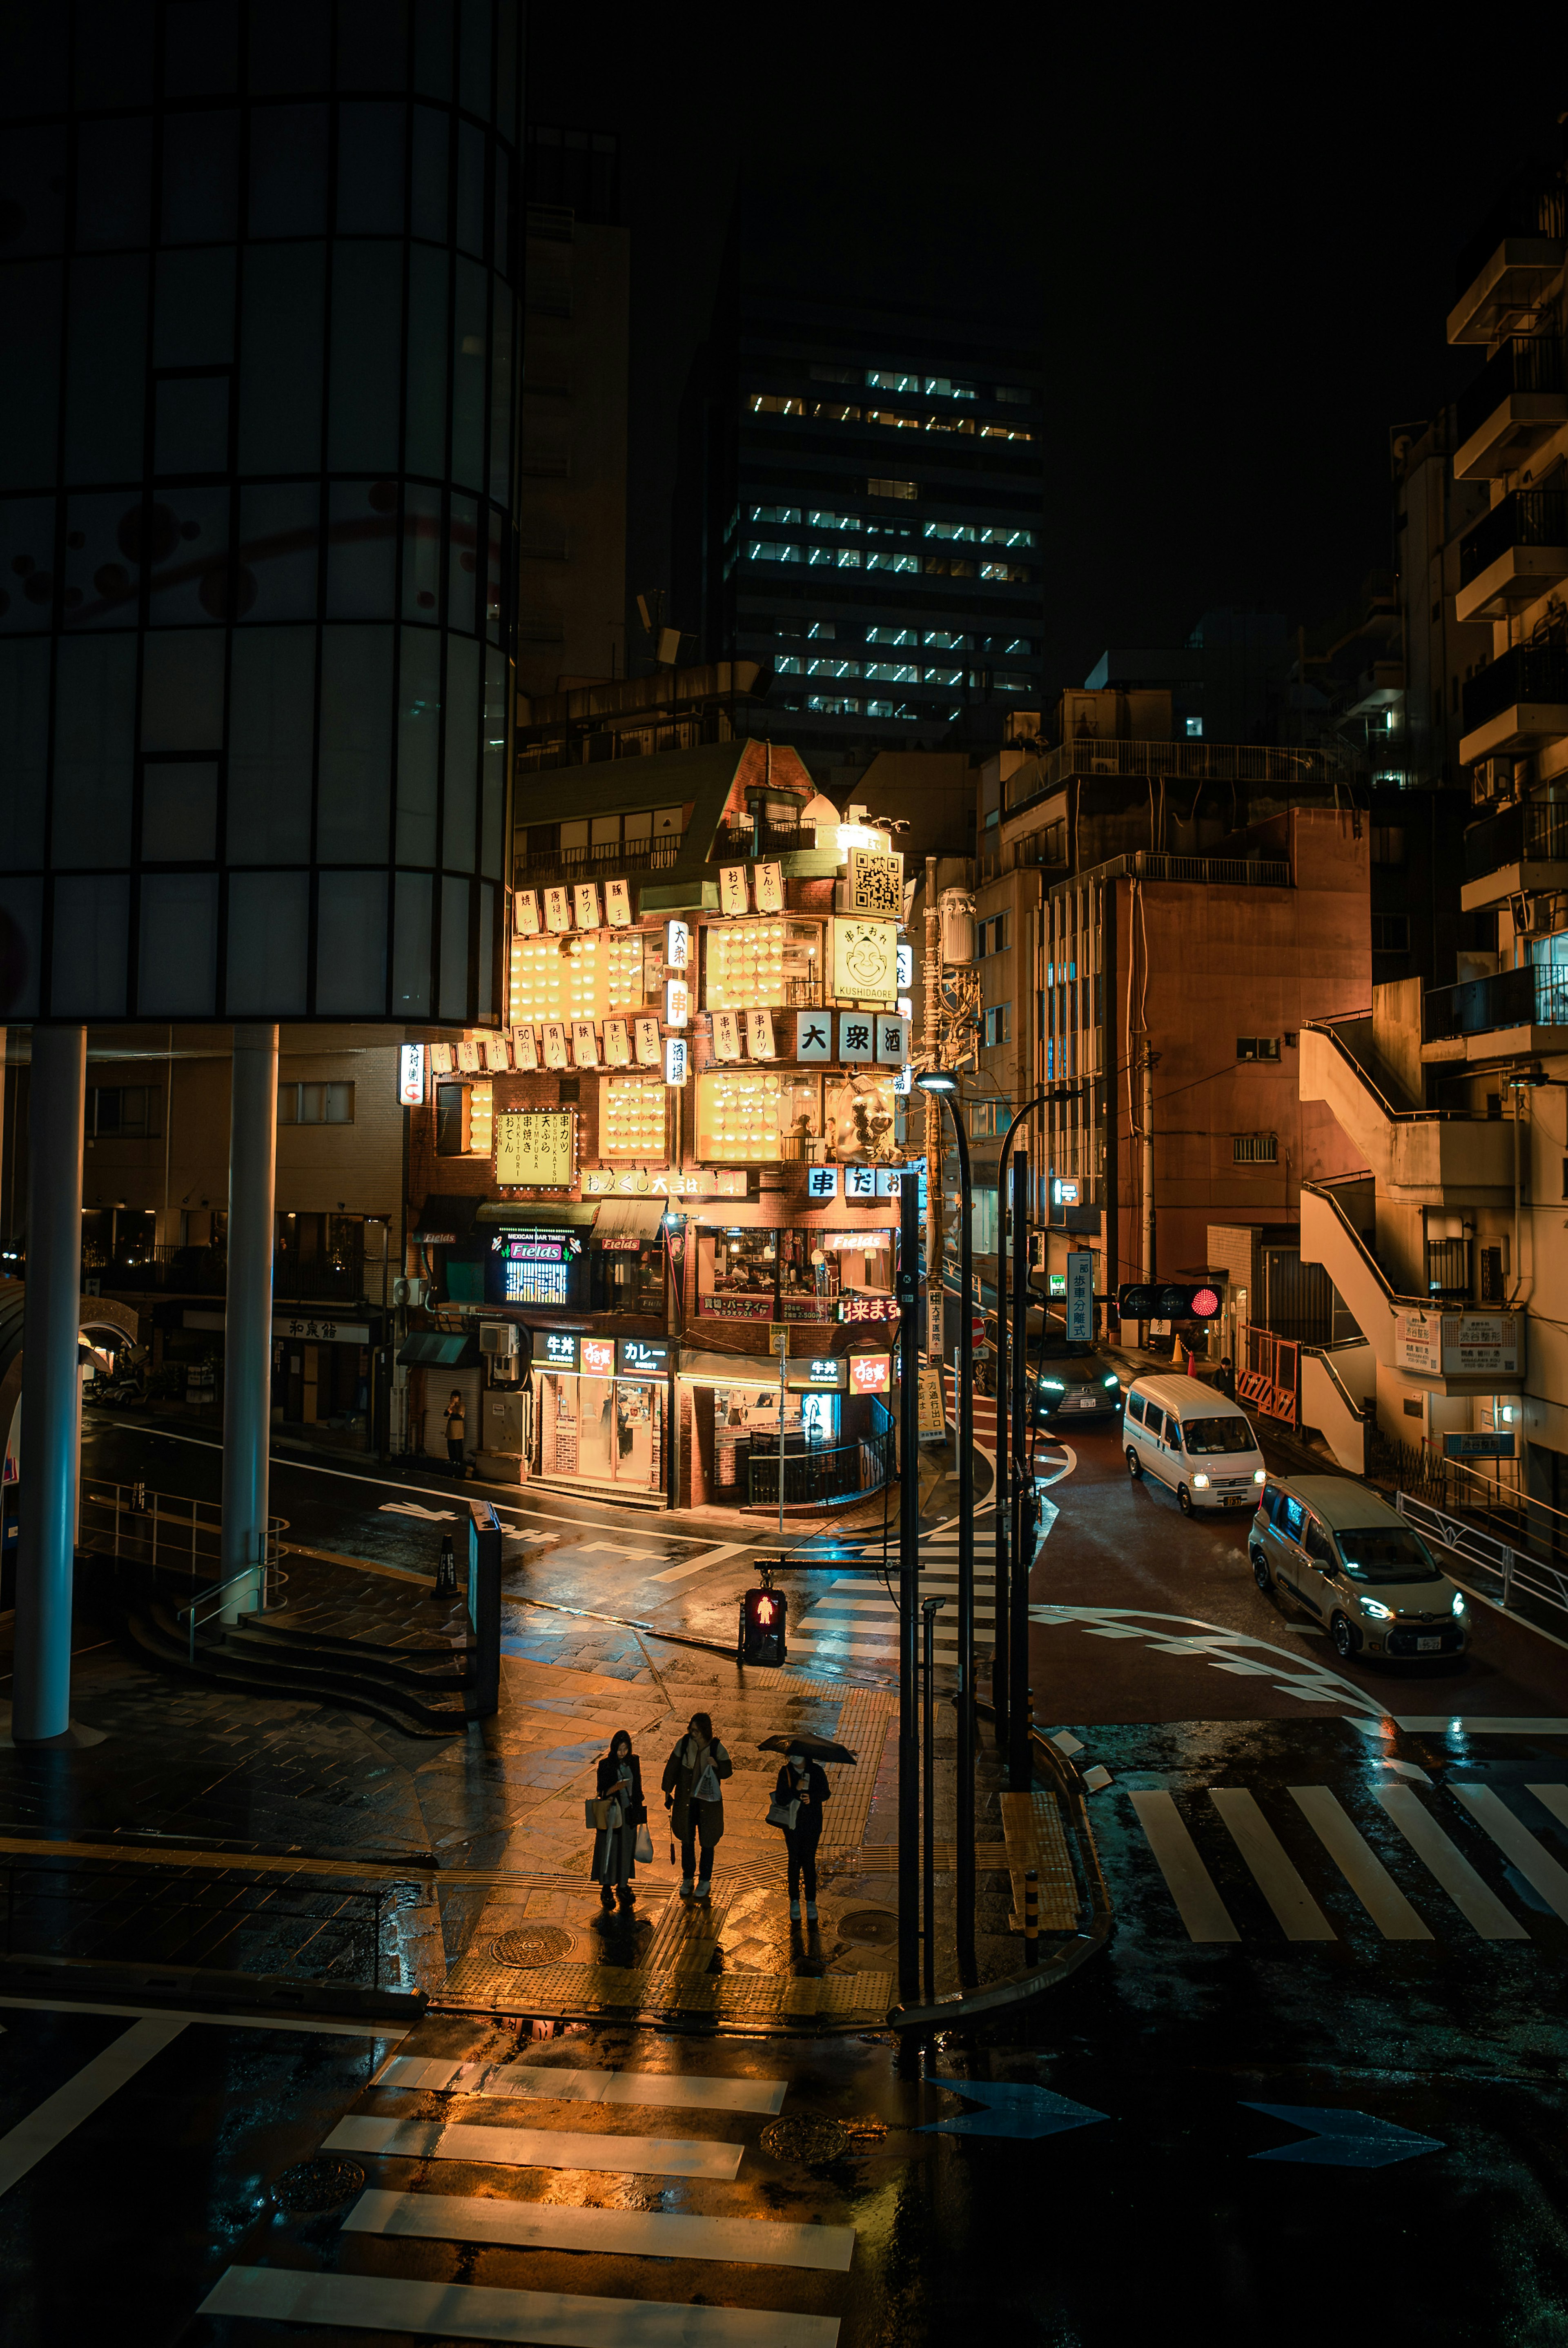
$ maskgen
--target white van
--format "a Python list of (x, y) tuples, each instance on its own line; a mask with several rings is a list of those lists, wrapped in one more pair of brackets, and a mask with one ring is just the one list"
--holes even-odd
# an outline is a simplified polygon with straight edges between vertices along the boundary
[(1267, 1475), (1252, 1426), (1238, 1405), (1210, 1385), (1189, 1375), (1140, 1376), (1127, 1392), (1123, 1426), (1128, 1468), (1135, 1482), (1147, 1473), (1174, 1489), (1183, 1513), (1191, 1515), (1199, 1508), (1256, 1508)]

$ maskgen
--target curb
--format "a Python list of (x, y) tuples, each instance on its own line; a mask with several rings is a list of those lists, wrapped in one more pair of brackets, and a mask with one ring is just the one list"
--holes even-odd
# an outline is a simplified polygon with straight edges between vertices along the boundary
[(409, 2028), (425, 2015), (429, 2002), (425, 1993), (344, 1988), (283, 1976), (263, 1976), (193, 1967), (102, 1963), (95, 1961), (27, 1955), (0, 1957), (0, 1995), (47, 1993), (73, 1999), (211, 2009), (215, 2015), (244, 2009), (296, 2014), (302, 2019), (359, 2019), (394, 2022)]

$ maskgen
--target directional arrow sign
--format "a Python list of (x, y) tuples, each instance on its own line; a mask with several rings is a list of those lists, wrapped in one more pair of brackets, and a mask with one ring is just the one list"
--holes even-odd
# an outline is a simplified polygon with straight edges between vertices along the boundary
[(932, 2081), (955, 2096), (984, 2107), (925, 2126), (915, 2132), (963, 2133), (1018, 2139), (1037, 2139), (1105, 2120), (1109, 2116), (1032, 2084), (943, 2080)]
[(446, 1522), (456, 1521), (455, 1513), (449, 1510), (432, 1510), (414, 1502), (403, 1503), (389, 1502), (381, 1504), (380, 1512), (403, 1514), (433, 1522)]
[(1440, 2142), (1358, 2111), (1248, 2102), (1244, 2106), (1314, 2134), (1301, 2141), (1253, 2153), (1253, 2159), (1372, 2168), (1394, 2164), (1423, 2153), (1447, 2148)]

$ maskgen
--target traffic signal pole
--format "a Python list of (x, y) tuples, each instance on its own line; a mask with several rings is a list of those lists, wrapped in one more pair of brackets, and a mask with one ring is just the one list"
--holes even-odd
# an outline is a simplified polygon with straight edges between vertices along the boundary
[(1034, 1545), (1035, 1501), (1031, 1446), (1033, 1409), (1027, 1385), (1026, 1313), (1027, 1306), (1027, 1249), (1026, 1230), (1028, 1199), (1029, 1160), (1026, 1150), (1016, 1150), (1012, 1159), (1012, 1200), (1015, 1240), (1013, 1300), (1014, 1331), (1013, 1385), (1012, 1576), (1009, 1653), (1010, 1673), (1007, 1750), (1009, 1789), (1027, 1792), (1033, 1781), (1028, 1733), (1028, 1616), (1030, 1568)]
[(976, 1723), (975, 1702), (975, 1520), (973, 1383), (973, 1189), (968, 1140), (957, 1099), (949, 1097), (960, 1171), (960, 1289), (962, 1301), (958, 1353), (955, 1437), (958, 1451), (958, 1662), (955, 1847), (955, 1921), (959, 1980), (965, 1988), (976, 1986), (978, 1976), (975, 1945), (975, 1799)]
[[(897, 1282), (900, 1323), (899, 1458), (900, 1462), (898, 1888), (898, 1973), (901, 2002), (910, 2004), (920, 1995), (920, 1781), (916, 1673), (919, 1562), (919, 1311), (921, 1238), (918, 1173), (905, 1171), (901, 1181), (900, 1249)], [(934, 1264), (930, 1284), (940, 1279), (940, 1260)]]

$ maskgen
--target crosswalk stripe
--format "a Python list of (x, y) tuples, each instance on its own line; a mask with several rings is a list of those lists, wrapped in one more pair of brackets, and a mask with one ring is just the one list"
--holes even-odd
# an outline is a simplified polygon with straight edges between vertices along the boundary
[(1323, 1784), (1288, 1788), (1295, 1801), (1384, 1937), (1392, 1940), (1432, 1940), (1432, 1933), (1346, 1812), (1332, 1789)]
[(1560, 1783), (1529, 1784), (1526, 1789), (1561, 1823), (1568, 1826), (1568, 1787)]
[(1450, 1783), (1449, 1787), (1530, 1884), (1544, 1898), (1559, 1917), (1568, 1922), (1568, 1874), (1491, 1788), (1480, 1785)]
[(1527, 1940), (1529, 1935), (1430, 1815), (1410, 1785), (1389, 1785), (1374, 1787), (1374, 1796), (1420, 1859), (1480, 1936), (1488, 1940)]
[(732, 2181), (738, 2174), (744, 2147), (717, 2141), (687, 2140), (459, 2123), (452, 2124), (349, 2114), (325, 2140), (325, 2149), (385, 2156), (635, 2174), (696, 2177)]
[(0, 2194), (4, 2194), (178, 2036), (186, 2024), (182, 2016), (146, 2017), (136, 2022), (0, 2137)]
[(533, 2348), (624, 2348), (633, 2340), (638, 2348), (835, 2348), (840, 2327), (837, 2318), (666, 2302), (559, 2293), (384, 2277), (307, 2271), (271, 2266), (228, 2268), (199, 2312), (217, 2315), (528, 2343)]
[(432, 2092), (469, 2093), (493, 2098), (530, 2096), (557, 2101), (592, 2101), (609, 2105), (739, 2111), (778, 2116), (789, 2085), (786, 2080), (608, 2069), (585, 2069), (393, 2056), (372, 2084)]
[(1286, 1937), (1293, 1941), (1334, 1940), (1337, 1937), (1266, 1820), (1253, 1796), (1244, 1788), (1211, 1787), (1210, 1797)]
[(855, 2241), (854, 2228), (792, 2223), (749, 2218), (724, 2218), (373, 2189), (364, 2192), (344, 2222), (346, 2230), (620, 2255), (699, 2259), (779, 2267), (849, 2271)]
[(1201, 1857), (1171, 1795), (1160, 1791), (1130, 1791), (1130, 1797), (1150, 1848), (1161, 1869), (1191, 1940), (1200, 1942), (1237, 1942), (1241, 1937)]

